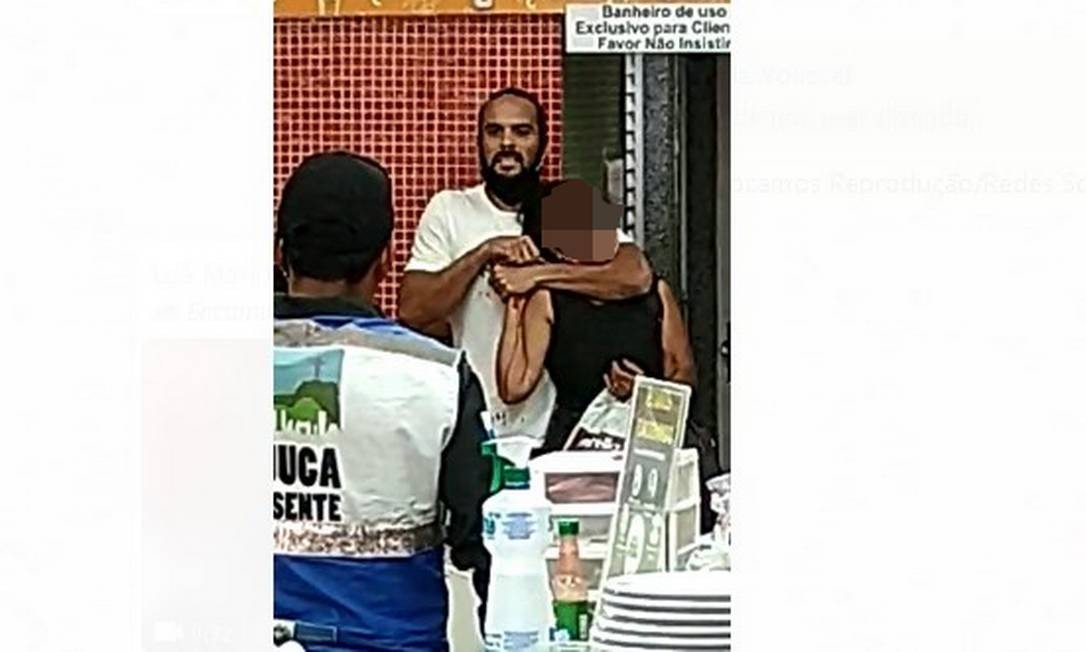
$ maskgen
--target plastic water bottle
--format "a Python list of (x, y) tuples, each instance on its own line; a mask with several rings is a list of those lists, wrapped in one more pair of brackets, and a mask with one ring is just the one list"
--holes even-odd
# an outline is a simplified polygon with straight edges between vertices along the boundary
[(488, 652), (539, 652), (549, 649), (553, 619), (552, 599), (547, 584), (547, 570), (544, 554), (550, 540), (550, 504), (540, 491), (533, 491), (527, 462), (534, 440), (521, 437), (504, 437), (487, 443), (492, 454), (504, 461), (495, 465), (501, 490), (483, 504), (483, 525), (484, 543), (492, 557), (485, 628), (486, 634), (485, 646)]

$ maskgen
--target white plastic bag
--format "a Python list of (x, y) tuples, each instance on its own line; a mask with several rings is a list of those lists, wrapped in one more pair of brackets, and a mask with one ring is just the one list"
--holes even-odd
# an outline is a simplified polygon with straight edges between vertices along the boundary
[(624, 449), (630, 411), (630, 401), (623, 402), (617, 399), (605, 388), (597, 396), (585, 411), (567, 439), (564, 450), (620, 451)]
[(730, 473), (712, 478), (706, 483), (711, 493), (711, 507), (717, 518), (713, 531), (714, 538), (721, 546), (731, 546), (730, 492), (731, 486)]

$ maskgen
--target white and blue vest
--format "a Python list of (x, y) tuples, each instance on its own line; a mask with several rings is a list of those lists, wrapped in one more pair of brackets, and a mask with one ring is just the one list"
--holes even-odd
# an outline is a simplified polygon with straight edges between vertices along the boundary
[(445, 650), (446, 592), (443, 573), (443, 535), (438, 512), (438, 483), (442, 454), (457, 422), (460, 353), (381, 318), (327, 317), (276, 321), (274, 335), (274, 398), (273, 503), (275, 562), (275, 617), (332, 628), (327, 647), (307, 643), (308, 650), (371, 649)]

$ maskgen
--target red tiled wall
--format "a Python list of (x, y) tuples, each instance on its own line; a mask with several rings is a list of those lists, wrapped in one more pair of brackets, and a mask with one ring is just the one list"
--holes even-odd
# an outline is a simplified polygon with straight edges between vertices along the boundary
[(394, 311), (403, 266), (406, 262), (417, 222), (428, 199), (440, 189), (475, 184), (479, 178), (475, 140), (475, 115), (482, 100), (492, 91), (512, 84), (536, 93), (547, 110), (551, 133), (544, 175), (556, 177), (561, 159), (561, 86), (562, 36), (560, 15), (526, 15), (522, 16), (360, 17), (323, 19), (276, 19), (274, 27), (274, 187), (276, 207), (282, 185), (295, 165), (311, 153), (341, 148), (375, 158), (390, 170), (394, 186), (395, 225), (393, 236), (394, 271), (378, 290), (379, 304), (391, 315)]

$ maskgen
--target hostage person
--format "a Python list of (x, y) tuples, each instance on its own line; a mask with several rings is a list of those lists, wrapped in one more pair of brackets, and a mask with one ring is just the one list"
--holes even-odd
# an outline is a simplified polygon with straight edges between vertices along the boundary
[(507, 405), (499, 396), (494, 370), (505, 296), (526, 293), (537, 286), (580, 293), (600, 299), (621, 299), (643, 294), (649, 289), (653, 274), (639, 249), (623, 234), (617, 235), (622, 242), (607, 263), (589, 266), (555, 262), (533, 266), (530, 274), (505, 273), (499, 281), (489, 273), (496, 263), (524, 264), (538, 262), (538, 246), (525, 236), (518, 212), (526, 199), (538, 194), (541, 166), (547, 142), (547, 121), (542, 106), (532, 94), (509, 87), (492, 94), (478, 111), (477, 142), (482, 183), (471, 188), (441, 191), (431, 199), (420, 220), (400, 292), (399, 316), (406, 324), (434, 335), (451, 332), (453, 344), (464, 349), (472, 367), (478, 371), (496, 429), (543, 439), (554, 400), (554, 390), (546, 374), (542, 374), (531, 393), (516, 405)]
[(277, 232), (287, 278), (287, 294), (275, 296), (274, 579), (274, 617), (297, 625), (294, 636), (311, 652), (351, 651), (447, 651), (448, 597), (444, 574), (445, 545), (455, 567), (474, 570), (475, 587), (485, 587), (490, 558), (482, 543), (481, 506), (489, 491), (489, 468), (479, 450), (485, 434), (479, 415), (485, 406), (479, 383), (461, 354), (384, 318), (373, 304), (374, 290), (387, 268), (392, 219), (390, 178), (376, 162), (346, 153), (314, 155), (301, 163), (284, 188), (278, 214)]
[[(691, 349), (678, 302), (665, 280), (655, 277), (650, 291), (630, 298), (606, 301), (529, 281), (538, 289), (507, 299), (496, 367), (499, 398), (513, 405), (529, 396), (547, 372), (556, 388), (556, 404), (550, 418), (543, 447), (534, 451), (538, 454), (559, 450), (588, 406), (606, 386), (617, 397), (627, 399), (637, 374), (693, 385), (696, 373)], [(600, 268), (616, 255), (615, 227), (622, 214), (621, 208), (605, 202), (599, 190), (579, 179), (546, 184), (537, 199), (524, 204), (524, 229), (546, 259), (586, 268)], [(500, 283), (508, 273), (523, 276), (539, 273), (540, 267), (512, 268), (498, 265), (493, 274)]]

